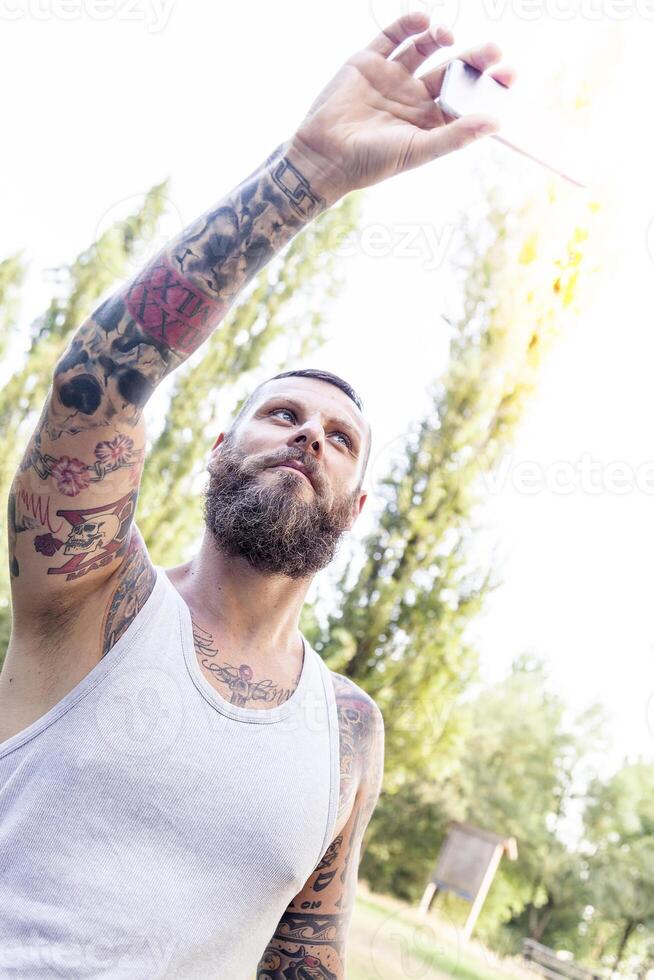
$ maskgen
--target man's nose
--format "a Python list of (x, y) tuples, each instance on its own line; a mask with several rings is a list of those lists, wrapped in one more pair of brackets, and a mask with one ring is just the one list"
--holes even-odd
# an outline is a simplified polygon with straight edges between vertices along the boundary
[(293, 435), (290, 440), (292, 444), (307, 451), (311, 451), (316, 455), (322, 454), (324, 443), (324, 433), (319, 423), (307, 421), (298, 432)]

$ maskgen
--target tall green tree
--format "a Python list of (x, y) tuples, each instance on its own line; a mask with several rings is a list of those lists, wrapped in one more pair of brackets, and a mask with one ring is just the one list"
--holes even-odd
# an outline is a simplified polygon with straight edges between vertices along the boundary
[(589, 790), (589, 802), (585, 815), (585, 835), (592, 851), (589, 861), (589, 879), (591, 887), (594, 925), (602, 939), (599, 952), (611, 960), (612, 969), (618, 971), (627, 956), (633, 954), (636, 960), (648, 958), (654, 943), (654, 798), (652, 794), (654, 783), (654, 764), (643, 761), (627, 764), (608, 781), (595, 780)]
[(24, 278), (25, 270), (20, 254), (15, 254), (0, 262), (0, 358), (6, 354), (9, 343), (16, 331), (19, 308), (20, 288)]
[(330, 666), (355, 680), (373, 696), (384, 712), (387, 734), (385, 794), (395, 794), (411, 780), (427, 781), (442, 778), (460, 751), (460, 723), (450, 708), (475, 675), (477, 658), (465, 630), (481, 607), (491, 583), (490, 570), (476, 567), (470, 556), (478, 503), (483, 499), (483, 478), (492, 470), (512, 438), (537, 379), (542, 357), (575, 302), (590, 212), (566, 218), (551, 192), (546, 200), (529, 201), (518, 213), (493, 203), (481, 224), (468, 225), (460, 272), (462, 304), (452, 324), (450, 362), (444, 376), (433, 387), (433, 410), (407, 438), (379, 489), (384, 504), (375, 530), (364, 540), (361, 559), (347, 568), (337, 585), (336, 608), (313, 638)]
[[(403, 806), (402, 795), (425, 796), (425, 806), (433, 806), (434, 786), (442, 783), (457, 764), (463, 742), (463, 715), (452, 708), (476, 675), (477, 654), (468, 637), (468, 625), (480, 610), (493, 583), (492, 569), (479, 567), (471, 557), (479, 505), (484, 499), (484, 482), (510, 444), (527, 403), (535, 389), (544, 352), (581, 301), (580, 278), (593, 261), (585, 254), (585, 243), (596, 212), (594, 204), (575, 211), (551, 189), (543, 197), (529, 201), (516, 211), (491, 200), (483, 221), (466, 224), (465, 244), (458, 270), (462, 301), (452, 323), (450, 362), (444, 376), (432, 386), (432, 410), (404, 440), (378, 490), (384, 504), (376, 526), (337, 583), (334, 610), (323, 620), (307, 618), (312, 640), (331, 668), (350, 676), (374, 697), (384, 715), (387, 736), (385, 778), (381, 799), (370, 827), (362, 870), (372, 883), (396, 890), (396, 872), (406, 882), (406, 867), (390, 861), (384, 827), (393, 822), (391, 808)], [(413, 827), (407, 823), (401, 841), (408, 848)], [(419, 888), (417, 871), (412, 889)]]
[(582, 858), (563, 842), (564, 832), (586, 788), (582, 773), (582, 760), (603, 751), (606, 719), (602, 710), (596, 706), (572, 718), (561, 696), (550, 691), (544, 663), (523, 654), (513, 664), (509, 677), (483, 690), (464, 710), (468, 717), (468, 735), (456, 782), (462, 799), (464, 820), (517, 840), (518, 861), (501, 863), (479, 921), (477, 932), (494, 943), (517, 950), (525, 933), (538, 941), (575, 940), (587, 898)]

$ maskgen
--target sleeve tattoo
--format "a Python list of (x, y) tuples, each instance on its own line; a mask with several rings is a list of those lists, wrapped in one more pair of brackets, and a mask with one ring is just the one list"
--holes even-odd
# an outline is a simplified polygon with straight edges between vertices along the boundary
[[(144, 437), (141, 424), (143, 408), (158, 384), (209, 337), (240, 290), (301, 228), (328, 206), (287, 156), (288, 144), (282, 144), (232, 192), (165, 246), (132, 281), (105, 300), (78, 329), (54, 369), (53, 383), (11, 488), (8, 501), (9, 564), (12, 581), (20, 578), (21, 568), (16, 544), (45, 559), (54, 559), (46, 574), (77, 578), (126, 553), (144, 460)], [(73, 437), (84, 431), (106, 429), (84, 452)], [(61, 496), (82, 498), (77, 507), (62, 507)]]
[(326, 208), (326, 201), (313, 191), (306, 177), (286, 158), (284, 143), (237, 188), (162, 249), (126, 287), (102, 304), (78, 331), (56, 368), (52, 409), (44, 422), (49, 439), (110, 423), (117, 413), (134, 424), (157, 384), (208, 339), (239, 291), (304, 225)]

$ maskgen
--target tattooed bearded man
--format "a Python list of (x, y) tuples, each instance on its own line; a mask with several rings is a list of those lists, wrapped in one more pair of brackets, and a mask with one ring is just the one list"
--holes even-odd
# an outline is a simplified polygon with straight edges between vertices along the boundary
[[(204, 541), (192, 561), (169, 570), (153, 565), (134, 519), (146, 439), (142, 409), (159, 383), (207, 339), (244, 286), (299, 230), (354, 188), (362, 188), (461, 148), (498, 127), (480, 116), (447, 121), (436, 103), (446, 65), (421, 69), (428, 56), (454, 41), (448, 29), (431, 27), (425, 14), (404, 15), (349, 58), (315, 101), (296, 131), (235, 189), (171, 242), (126, 286), (111, 296), (79, 327), (57, 365), (43, 411), (15, 475), (8, 504), (13, 631), (0, 681), (0, 844), (2, 856), (0, 947), (9, 975), (99, 977), (342, 978), (362, 837), (379, 796), (383, 766), (383, 721), (371, 698), (347, 677), (329, 671), (298, 628), (301, 609), (314, 574), (327, 565), (364, 505), (363, 481), (370, 448), (370, 428), (355, 390), (338, 376), (318, 370), (286, 372), (259, 385), (208, 454)], [(496, 46), (488, 43), (459, 55), (507, 86), (513, 82)]]

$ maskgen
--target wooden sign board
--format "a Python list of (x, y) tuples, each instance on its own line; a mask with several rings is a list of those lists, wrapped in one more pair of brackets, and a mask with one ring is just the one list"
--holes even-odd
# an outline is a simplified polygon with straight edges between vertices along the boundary
[(431, 880), (440, 890), (453, 892), (469, 902), (473, 901), (478, 893), (498, 847), (503, 851), (505, 838), (493, 833), (463, 824), (457, 823), (452, 826), (440, 852), (435, 870)]
[(426, 916), (438, 891), (450, 891), (472, 904), (462, 935), (467, 940), (471, 934), (503, 853), (511, 860), (517, 859), (517, 846), (514, 838), (506, 838), (492, 832), (460, 822), (453, 822), (439, 854), (435, 870), (425, 890), (420, 905), (421, 917)]

